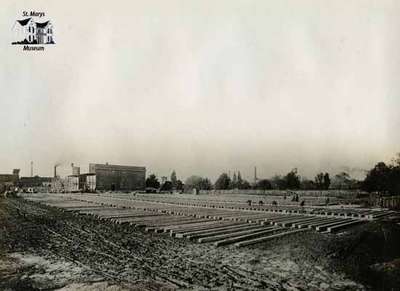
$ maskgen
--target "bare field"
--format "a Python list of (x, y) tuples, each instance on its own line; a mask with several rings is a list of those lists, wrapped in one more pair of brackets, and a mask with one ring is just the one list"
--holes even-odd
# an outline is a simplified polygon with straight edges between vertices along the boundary
[[(217, 247), (210, 243), (199, 244), (187, 239), (176, 239), (165, 233), (151, 233), (126, 223), (120, 224), (90, 216), (20, 199), (2, 199), (0, 203), (0, 254), (2, 263), (0, 269), (0, 290), (37, 290), (62, 288), (68, 290), (171, 290), (179, 289), (216, 290), (365, 290), (364, 285), (356, 282), (358, 278), (356, 270), (349, 268), (350, 263), (342, 264), (341, 252), (345, 251), (333, 242), (340, 241), (343, 246), (354, 237), (353, 232), (368, 228), (371, 224), (363, 224), (341, 235), (325, 234), (314, 232), (300, 233), (244, 248), (237, 248), (233, 246)], [(335, 251), (335, 247), (339, 248), (340, 252)], [(71, 206), (76, 202), (70, 200)]]

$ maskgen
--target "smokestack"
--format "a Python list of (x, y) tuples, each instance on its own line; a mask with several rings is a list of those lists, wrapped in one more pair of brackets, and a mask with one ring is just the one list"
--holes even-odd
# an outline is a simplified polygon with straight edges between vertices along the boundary
[(54, 178), (58, 177), (57, 176), (57, 165), (55, 165), (54, 168)]
[(33, 161), (31, 161), (31, 177), (33, 177)]

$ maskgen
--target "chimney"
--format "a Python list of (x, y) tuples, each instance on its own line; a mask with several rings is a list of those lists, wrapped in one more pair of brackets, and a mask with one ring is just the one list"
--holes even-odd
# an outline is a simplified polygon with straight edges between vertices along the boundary
[(54, 178), (58, 177), (57, 176), (57, 165), (55, 165), (54, 168)]

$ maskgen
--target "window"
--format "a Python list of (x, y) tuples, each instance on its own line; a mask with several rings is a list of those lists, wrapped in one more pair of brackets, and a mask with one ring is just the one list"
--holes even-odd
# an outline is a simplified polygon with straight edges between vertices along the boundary
[(29, 42), (31, 42), (31, 36), (30, 34), (28, 38)]

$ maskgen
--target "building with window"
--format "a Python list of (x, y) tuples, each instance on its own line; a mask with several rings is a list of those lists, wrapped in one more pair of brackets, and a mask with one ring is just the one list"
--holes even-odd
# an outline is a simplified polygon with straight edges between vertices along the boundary
[(96, 190), (103, 191), (122, 191), (145, 190), (145, 181), (146, 169), (145, 167), (129, 166), (116, 165), (102, 164), (89, 164), (89, 172), (96, 175)]
[(2, 193), (5, 191), (12, 189), (16, 187), (19, 179), (19, 174), (20, 170), (18, 169), (14, 169), (12, 173), (13, 174), (0, 174), (0, 193)]
[(15, 34), (15, 41), (11, 44), (55, 44), (54, 40), (53, 27), (51, 21), (41, 22), (37, 22), (30, 18), (25, 19), (16, 21), (13, 27), (13, 30)]
[(19, 181), (18, 182), (18, 187), (23, 189), (28, 188), (41, 188), (46, 186), (44, 185), (48, 185), (51, 183), (52, 179), (51, 177), (44, 177), (38, 176), (35, 176), (31, 177), (20, 177)]
[(96, 175), (92, 173), (85, 173), (79, 175), (79, 188), (81, 192), (95, 192), (96, 190)]

